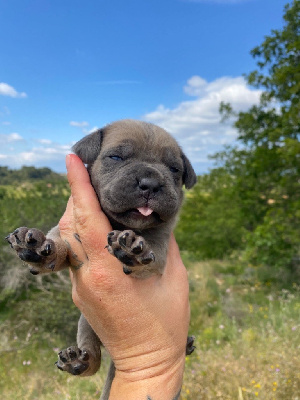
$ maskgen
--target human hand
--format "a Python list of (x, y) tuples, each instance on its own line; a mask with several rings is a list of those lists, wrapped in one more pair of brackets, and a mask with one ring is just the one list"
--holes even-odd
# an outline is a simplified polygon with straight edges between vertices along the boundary
[[(90, 182), (88, 172), (78, 157), (70, 154), (67, 159), (68, 178), (72, 193), (66, 211), (59, 224), (61, 237), (69, 243), (72, 249), (72, 255), (76, 254), (76, 263), (80, 262), (80, 268), (71, 268), (72, 291), (73, 301), (84, 315), (108, 351), (116, 367), (116, 373), (111, 390), (110, 399), (145, 399), (149, 398), (172, 399), (180, 390), (184, 366), (189, 317), (188, 283), (186, 270), (181, 260), (178, 248), (173, 235), (170, 240), (166, 267), (162, 276), (156, 275), (142, 281), (123, 274), (121, 263), (106, 250), (107, 235), (112, 229), (100, 206), (98, 199)], [(74, 238), (74, 232), (80, 236), (80, 242)]]

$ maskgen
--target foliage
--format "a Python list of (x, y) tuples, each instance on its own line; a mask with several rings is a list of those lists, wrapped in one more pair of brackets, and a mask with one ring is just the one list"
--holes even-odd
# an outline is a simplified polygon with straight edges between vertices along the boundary
[[(51, 171), (45, 175), (49, 178), (42, 180), (34, 178), (30, 181), (22, 181), (14, 184), (0, 185), (0, 212), (2, 221), (0, 228), (0, 236), (2, 239), (0, 242), (0, 288), (2, 291), (2, 297), (11, 290), (15, 292), (31, 285), (34, 280), (29, 275), (27, 269), (9, 248), (8, 244), (3, 238), (19, 226), (37, 227), (45, 232), (57, 224), (65, 209), (70, 192), (68, 183), (65, 177), (63, 177)], [(21, 171), (35, 172), (30, 176), (44, 176), (44, 169), (25, 169), (25, 166)], [(17, 170), (11, 174), (10, 181), (14, 181), (15, 177), (19, 175)]]
[(6, 297), (6, 301), (2, 303), (4, 307), (0, 315), (0, 320), (4, 321), (7, 329), (9, 326), (9, 331), (13, 333), (14, 337), (18, 337), (20, 341), (26, 342), (29, 337), (36, 342), (43, 341), (45, 337), (49, 336), (49, 333), (59, 341), (61, 341), (67, 345), (75, 344), (77, 325), (80, 313), (73, 303), (71, 293), (71, 283), (66, 279), (63, 287), (59, 288), (55, 285), (49, 285), (48, 289), (45, 288), (41, 289), (33, 288), (29, 291), (24, 291), (17, 296)]
[(299, 360), (297, 353), (300, 342), (299, 327), (300, 288), (295, 282), (290, 288), (288, 282), (280, 282), (281, 270), (277, 282), (270, 283), (274, 278), (273, 268), (261, 267), (263, 268), (245, 267), (243, 263), (223, 261), (191, 262), (185, 257), (185, 263), (188, 267), (190, 284), (191, 322), (191, 333), (196, 336), (196, 353), (186, 359), (186, 368), (182, 396), (183, 400), (203, 399), (207, 400), (224, 399), (250, 400), (256, 398), (268, 400), (296, 399), (300, 389)]
[(243, 223), (243, 218), (236, 193), (235, 188), (235, 179), (229, 175), (226, 171), (220, 168), (212, 171), (211, 174), (198, 177), (198, 182), (194, 189), (186, 194), (186, 199), (183, 206), (178, 224), (176, 228), (176, 238), (181, 249), (188, 250), (197, 256), (204, 258), (220, 258), (229, 253), (240, 246), (241, 238), (244, 234)]
[[(299, 244), (300, 230), (300, 142), (299, 118), (300, 105), (300, 0), (294, 0), (285, 7), (284, 19), (285, 23), (282, 30), (273, 30), (270, 36), (266, 36), (263, 43), (252, 50), (252, 54), (257, 60), (258, 69), (247, 76), (248, 83), (262, 90), (260, 104), (252, 106), (248, 111), (235, 113), (230, 104), (222, 103), (220, 109), (224, 119), (231, 118), (235, 120), (234, 125), (238, 131), (238, 146), (228, 147), (214, 156), (217, 167), (209, 174), (199, 179), (199, 186), (191, 193), (191, 199), (187, 200), (178, 229), (178, 238), (183, 245), (200, 253), (202, 257), (223, 257), (235, 249), (245, 250), (245, 259), (253, 263), (292, 267), (299, 263), (300, 248)], [(189, 240), (183, 240), (181, 236), (183, 228), (189, 228), (190, 232)]]
[(0, 166), (0, 185), (17, 184), (21, 182), (28, 181), (47, 180), (56, 181), (64, 179), (63, 176), (54, 172), (50, 169), (45, 167), (46, 168), (36, 168), (32, 166), (24, 166), (20, 169), (16, 170), (11, 169), (5, 166)]

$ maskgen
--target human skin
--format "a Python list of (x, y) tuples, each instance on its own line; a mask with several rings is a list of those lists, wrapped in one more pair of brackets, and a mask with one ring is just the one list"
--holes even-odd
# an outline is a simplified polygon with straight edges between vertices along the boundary
[(127, 400), (147, 399), (168, 400), (177, 398), (182, 382), (189, 321), (188, 279), (186, 270), (182, 262), (175, 239), (171, 236), (166, 266), (163, 275), (156, 275), (143, 280), (124, 275), (121, 263), (106, 250), (107, 235), (112, 229), (108, 220), (102, 211), (97, 197), (91, 184), (87, 170), (80, 159), (74, 155), (68, 155), (66, 161), (71, 194), (66, 211), (59, 223), (61, 238), (67, 242), (71, 249), (71, 259), (73, 267), (70, 272), (72, 284), (72, 295), (74, 303), (78, 307), (101, 340), (115, 364), (116, 372), (111, 388), (110, 399)]

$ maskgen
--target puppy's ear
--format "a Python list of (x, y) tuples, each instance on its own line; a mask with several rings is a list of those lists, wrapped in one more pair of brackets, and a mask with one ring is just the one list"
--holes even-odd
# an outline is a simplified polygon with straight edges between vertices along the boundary
[(72, 147), (72, 151), (86, 164), (90, 164), (94, 162), (98, 156), (100, 151), (103, 133), (103, 131), (102, 130), (98, 130), (88, 135), (83, 138)]
[(193, 187), (196, 183), (197, 181), (197, 177), (195, 172), (190, 162), (183, 152), (182, 154), (182, 158), (184, 166), (183, 181), (184, 184), (187, 189), (189, 189)]

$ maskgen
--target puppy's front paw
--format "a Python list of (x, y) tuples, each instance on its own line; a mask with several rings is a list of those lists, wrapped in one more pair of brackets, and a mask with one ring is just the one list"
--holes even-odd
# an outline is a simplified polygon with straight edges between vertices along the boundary
[(139, 265), (146, 265), (151, 263), (155, 261), (155, 256), (153, 252), (143, 237), (137, 235), (131, 230), (119, 231), (115, 230), (108, 234), (108, 251), (117, 258), (125, 265), (123, 268), (125, 274), (129, 274), (133, 272), (130, 267), (133, 267)]
[(87, 350), (83, 349), (81, 350), (76, 346), (72, 346), (62, 351), (58, 354), (58, 360), (55, 364), (59, 370), (65, 371), (73, 375), (80, 375), (84, 373), (88, 369), (90, 365), (89, 360), (90, 360), (90, 356)]
[(43, 232), (35, 228), (20, 227), (10, 234), (5, 238), (11, 246), (16, 252), (20, 259), (30, 264), (30, 272), (35, 275), (42, 273), (53, 271), (55, 267), (56, 253), (55, 244), (51, 239), (47, 239), (43, 233)]

